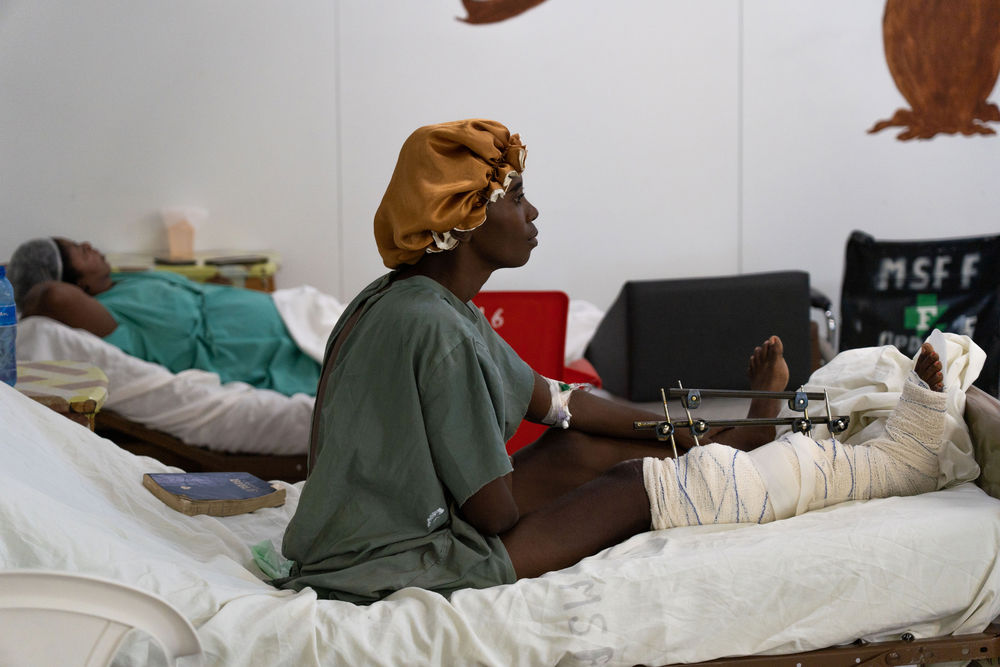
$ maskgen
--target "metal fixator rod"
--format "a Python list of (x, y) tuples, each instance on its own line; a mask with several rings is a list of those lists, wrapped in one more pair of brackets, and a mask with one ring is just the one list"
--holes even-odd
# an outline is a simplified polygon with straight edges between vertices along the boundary
[(667, 390), (669, 398), (684, 398), (690, 391), (697, 391), (701, 398), (757, 398), (794, 399), (802, 393), (809, 400), (824, 400), (824, 392), (781, 391), (739, 390), (702, 389), (694, 390), (686, 389), (682, 388), (672, 388)]
[[(710, 427), (759, 426), (794, 426), (797, 422), (808, 421), (814, 424), (832, 424), (836, 426), (840, 421), (849, 422), (849, 417), (834, 417), (830, 420), (826, 417), (814, 418), (806, 420), (801, 417), (784, 417), (782, 418), (745, 418), (709, 420), (698, 419), (690, 421), (675, 421), (670, 423), (676, 428), (685, 428), (693, 426), (697, 427), (704, 424)], [(659, 429), (666, 422), (658, 421), (636, 421), (632, 423), (635, 430)]]
[[(673, 450), (675, 461), (678, 457), (678, 454), (674, 434), (674, 428), (670, 420), (666, 394), (663, 388), (661, 388), (661, 395), (663, 403), (664, 414), (667, 421), (665, 426), (668, 432), (669, 438)], [(664, 432), (664, 426), (658, 426), (657, 438)]]
[[(660, 388), (666, 421), (633, 421), (633, 428), (637, 430), (654, 429), (659, 440), (664, 441), (669, 438), (673, 447), (675, 458), (678, 454), (674, 434), (675, 428), (689, 428), (696, 445), (701, 446), (699, 435), (704, 435), (713, 427), (757, 426), (764, 425), (776, 426), (787, 425), (795, 431), (805, 434), (809, 433), (815, 424), (826, 424), (832, 437), (849, 429), (850, 416), (833, 416), (830, 408), (828, 393), (825, 389), (821, 392), (806, 392), (800, 387), (797, 391), (775, 392), (751, 390), (686, 389), (678, 380), (678, 388), (666, 389)], [(803, 412), (802, 417), (724, 419), (714, 420), (696, 419), (692, 417), (691, 410), (701, 406), (701, 397), (740, 397), (788, 399), (789, 408)], [(687, 417), (686, 421), (670, 421), (667, 397), (680, 398)], [(810, 418), (808, 411), (809, 399), (826, 401), (826, 417)]]
[(849, 417), (838, 417), (834, 418), (832, 415), (827, 390), (824, 388), (824, 392), (828, 419), (827, 424), (832, 438), (833, 438), (847, 430), (850, 421)]

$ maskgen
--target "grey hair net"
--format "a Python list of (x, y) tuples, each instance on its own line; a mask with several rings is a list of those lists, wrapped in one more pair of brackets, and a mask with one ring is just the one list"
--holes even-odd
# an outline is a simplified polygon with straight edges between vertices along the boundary
[(63, 268), (59, 247), (54, 239), (47, 237), (24, 242), (15, 250), (7, 266), (7, 275), (13, 287), (16, 306), (19, 312), (23, 311), (24, 299), (29, 290), (38, 283), (50, 280), (61, 280)]

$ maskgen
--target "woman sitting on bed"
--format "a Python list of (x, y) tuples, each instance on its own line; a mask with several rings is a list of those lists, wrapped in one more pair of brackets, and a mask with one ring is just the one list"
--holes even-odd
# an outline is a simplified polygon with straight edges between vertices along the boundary
[[(448, 594), (460, 588), (493, 586), (563, 568), (644, 530), (696, 523), (765, 521), (850, 498), (921, 492), (937, 486), (934, 435), (890, 421), (890, 433), (915, 432), (919, 448), (886, 440), (859, 456), (839, 444), (781, 441), (759, 449), (759, 460), (740, 450), (771, 439), (749, 429), (714, 434), (738, 448), (714, 444), (692, 448), (681, 460), (665, 459), (665, 448), (636, 436), (633, 420), (657, 420), (658, 416), (569, 387), (535, 373), (502, 340), (470, 301), (496, 269), (524, 266), (537, 242), (536, 209), (525, 197), (522, 175), (525, 152), (519, 138), (494, 121), (469, 120), (419, 128), (405, 143), (375, 219), (375, 236), (380, 254), (391, 272), (369, 285), (350, 304), (330, 336), (313, 418), (309, 477), (282, 543), (285, 556), (293, 560), (291, 575), (275, 584), (297, 590), (310, 586), (322, 597), (369, 603), (410, 585)], [(783, 390), (789, 376), (779, 339), (774, 336), (755, 350), (749, 362), (753, 389)], [(943, 394), (914, 388), (906, 394), (903, 417), (935, 425)], [(508, 457), (504, 447), (523, 417), (553, 426), (538, 441)], [(919, 368), (925, 380), (940, 383), (937, 360), (930, 351)], [(750, 416), (777, 416), (777, 400), (753, 402)], [(893, 457), (907, 458), (902, 481)], [(815, 484), (813, 465), (824, 473), (825, 485)]]
[(320, 366), (294, 344), (269, 294), (240, 288), (198, 283), (173, 273), (152, 271), (113, 274), (105, 257), (88, 243), (77, 243), (65, 238), (40, 238), (21, 244), (12, 256), (8, 272), (21, 316), (43, 315), (101, 337), (130, 355), (162, 365), (174, 373), (193, 368), (218, 373), (222, 382), (238, 381), (290, 395), (297, 393), (315, 394)]

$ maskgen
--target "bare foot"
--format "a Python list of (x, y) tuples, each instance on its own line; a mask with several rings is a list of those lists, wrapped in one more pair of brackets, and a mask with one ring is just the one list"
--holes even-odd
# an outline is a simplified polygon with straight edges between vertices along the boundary
[(914, 369), (919, 377), (934, 391), (943, 391), (943, 382), (942, 365), (936, 352), (931, 344), (926, 342), (921, 345), (920, 355), (915, 364)]
[[(772, 336), (755, 348), (749, 360), (748, 372), (751, 390), (766, 391), (782, 391), (786, 389), (789, 378), (789, 372), (787, 364), (783, 357), (783, 344), (778, 336)], [(752, 400), (748, 413), (748, 417), (762, 417), (769, 418), (778, 416), (781, 406), (781, 399), (767, 399), (761, 398)]]
[[(783, 357), (783, 344), (778, 336), (772, 336), (755, 348), (749, 360), (748, 372), (751, 390), (762, 391), (785, 391), (788, 382), (789, 373), (787, 364)], [(775, 436), (775, 426), (741, 426), (732, 428), (718, 434), (725, 444), (743, 450), (750, 450), (772, 441)], [(782, 403), (781, 399), (753, 398), (749, 407), (747, 417), (756, 418), (774, 418), (778, 416)]]

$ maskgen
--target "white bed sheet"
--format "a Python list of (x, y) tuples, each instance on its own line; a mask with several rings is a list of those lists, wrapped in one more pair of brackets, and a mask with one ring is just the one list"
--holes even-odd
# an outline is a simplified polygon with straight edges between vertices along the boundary
[[(157, 593), (179, 609), (197, 628), (209, 665), (493, 665), (662, 664), (735, 655), (796, 652), (866, 638), (884, 640), (910, 631), (917, 637), (981, 631), (1000, 611), (1000, 503), (970, 483), (922, 496), (851, 503), (763, 526), (698, 527), (643, 534), (563, 571), (490, 589), (460, 591), (449, 600), (430, 592), (409, 588), (368, 607), (316, 599), (311, 590), (296, 593), (275, 590), (259, 579), (247, 546), (268, 538), (278, 545), (302, 485), (289, 486), (286, 506), (229, 518), (189, 517), (174, 512), (140, 486), (142, 473), (170, 469), (151, 459), (134, 456), (0, 384), (0, 567), (67, 570), (111, 578)], [(120, 664), (157, 664), (158, 652), (136, 636), (121, 657)]]
[(246, 454), (304, 454), (308, 448), (309, 430), (314, 399), (302, 393), (289, 397), (274, 391), (257, 389), (243, 382), (221, 383), (218, 374), (197, 370), (190, 370), (175, 374), (163, 367), (131, 356), (87, 331), (72, 328), (48, 318), (36, 316), (18, 322), (16, 348), (18, 361), (47, 360), (71, 360), (91, 363), (102, 369), (109, 378), (108, 398), (104, 407), (145, 426), (171, 434), (189, 444), (203, 446), (216, 451)]

